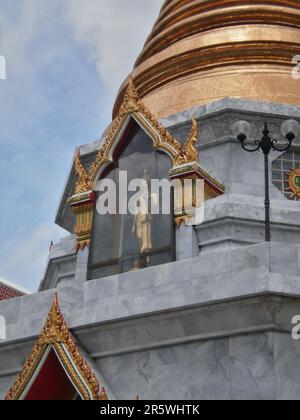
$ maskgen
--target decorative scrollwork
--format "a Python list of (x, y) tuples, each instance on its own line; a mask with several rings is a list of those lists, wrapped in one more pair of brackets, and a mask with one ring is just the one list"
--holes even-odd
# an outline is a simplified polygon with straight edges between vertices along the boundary
[(95, 160), (91, 167), (89, 175), (91, 179), (95, 182), (98, 174), (102, 167), (111, 161), (110, 153), (126, 120), (131, 114), (149, 135), (153, 142), (154, 148), (162, 150), (169, 154), (173, 161), (174, 162), (181, 152), (181, 143), (173, 137), (159, 122), (155, 116), (151, 112), (143, 103), (140, 99), (131, 77), (130, 79), (123, 99), (123, 102), (117, 117), (113, 121), (109, 129), (102, 147), (101, 147)]
[(189, 135), (186, 143), (183, 147), (180, 154), (176, 160), (175, 161), (175, 166), (180, 166), (185, 164), (197, 162), (198, 160), (198, 152), (195, 146), (197, 146), (196, 145), (198, 141), (198, 126), (197, 122), (193, 117), (192, 122), (192, 129)]
[(108, 400), (108, 398), (105, 388), (103, 387), (101, 391), (100, 398), (100, 400)]
[(198, 152), (195, 146), (197, 142), (198, 134), (198, 128), (197, 121), (193, 118), (192, 125), (192, 129), (184, 146), (168, 132), (166, 128), (161, 125), (157, 119), (143, 103), (140, 99), (134, 85), (132, 78), (130, 78), (119, 113), (110, 126), (103, 144), (99, 151), (95, 160), (92, 164), (90, 170), (86, 171), (80, 161), (80, 154), (77, 155), (75, 164), (78, 181), (76, 185), (76, 194), (81, 194), (93, 190), (96, 179), (99, 172), (103, 166), (109, 164), (112, 160), (111, 151), (126, 120), (128, 115), (132, 115), (135, 119), (151, 137), (155, 149), (163, 150), (171, 157), (174, 167), (198, 161)]
[[(95, 160), (92, 164), (88, 173), (83, 167), (80, 161), (80, 155), (77, 156), (76, 167), (77, 174), (79, 178), (76, 188), (76, 193), (81, 195), (72, 197), (69, 201), (76, 216), (76, 223), (75, 232), (77, 236), (78, 249), (82, 249), (89, 244), (90, 240), (93, 213), (92, 215), (93, 207), (88, 199), (84, 202), (82, 194), (94, 190), (95, 184), (103, 169), (113, 162), (114, 157), (113, 152), (116, 148), (120, 135), (129, 116), (130, 116), (142, 127), (152, 140), (154, 149), (161, 150), (168, 154), (172, 160), (173, 164), (171, 172), (176, 177), (176, 173), (181, 173), (181, 177), (187, 176), (190, 172), (189, 166), (198, 164), (199, 155), (196, 146), (198, 139), (198, 124), (194, 117), (192, 121), (192, 129), (188, 136), (186, 143), (182, 146), (180, 142), (171, 135), (166, 128), (162, 126), (158, 120), (144, 104), (141, 100), (135, 87), (132, 78), (130, 78), (118, 115), (113, 121), (107, 132), (102, 146), (98, 152)], [(211, 176), (203, 171), (205, 183), (209, 192), (207, 196), (212, 197), (224, 192), (224, 186), (219, 183)], [(214, 186), (210, 191), (210, 185)]]
[(90, 174), (86, 171), (81, 162), (80, 157), (80, 150), (78, 149), (75, 160), (75, 169), (77, 177), (77, 180), (75, 188), (75, 193), (77, 194), (81, 194), (89, 191), (93, 191), (94, 187), (94, 183), (92, 178)]
[(21, 398), (48, 348), (50, 345), (54, 348), (60, 360), (76, 387), (82, 398), (86, 400), (99, 400), (99, 383), (86, 362), (75, 343), (62, 314), (58, 301), (57, 293), (55, 293), (53, 303), (44, 326), (41, 334), (35, 344), (33, 349), (22, 370), (18, 376), (16, 381), (7, 394), (6, 400), (17, 400)]
[(300, 199), (300, 168), (299, 168), (291, 170), (288, 174), (288, 178), (289, 186), (288, 191), (289, 189), (291, 196), (290, 194), (291, 199), (295, 198)]

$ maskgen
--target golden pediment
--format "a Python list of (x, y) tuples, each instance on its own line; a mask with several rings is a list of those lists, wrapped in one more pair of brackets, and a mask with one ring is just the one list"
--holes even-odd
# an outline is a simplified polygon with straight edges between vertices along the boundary
[(96, 377), (91, 370), (78, 348), (64, 318), (59, 305), (57, 293), (55, 293), (53, 302), (41, 334), (35, 344), (31, 353), (18, 377), (6, 396), (6, 400), (17, 400), (26, 399), (26, 394), (35, 376), (44, 360), (49, 348), (54, 349), (55, 353), (77, 392), (83, 400), (91, 400), (108, 399), (104, 389), (99, 395), (99, 384)]
[(129, 117), (134, 118), (137, 122), (147, 133), (153, 142), (153, 147), (157, 150), (161, 150), (169, 155), (173, 163), (173, 167), (183, 163), (190, 163), (198, 160), (198, 152), (195, 147), (197, 140), (197, 123), (194, 119), (192, 130), (184, 146), (168, 132), (166, 128), (161, 125), (157, 119), (143, 103), (140, 99), (135, 88), (132, 79), (130, 79), (123, 100), (123, 102), (117, 117), (113, 121), (107, 133), (103, 144), (89, 170), (85, 170), (81, 163), (79, 153), (76, 157), (75, 166), (77, 181), (75, 189), (75, 194), (81, 194), (85, 192), (92, 191), (95, 183), (98, 179), (101, 173), (101, 169), (112, 163), (113, 159), (112, 154), (119, 139), (119, 135)]

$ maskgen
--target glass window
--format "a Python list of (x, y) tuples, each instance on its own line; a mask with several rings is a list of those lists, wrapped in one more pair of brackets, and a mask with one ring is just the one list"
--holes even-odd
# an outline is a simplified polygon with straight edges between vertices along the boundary
[(289, 186), (288, 179), (289, 171), (300, 167), (300, 153), (293, 150), (291, 150), (284, 153), (277, 159), (272, 163), (272, 177), (273, 183), (284, 195), (287, 199), (296, 200), (298, 198), (291, 198), (291, 193), (289, 190)]
[[(93, 279), (130, 271), (173, 261), (175, 256), (174, 223), (173, 214), (165, 214), (151, 215), (151, 211), (147, 214), (115, 214), (100, 215), (95, 208), (89, 263), (89, 279)], [(154, 150), (152, 141), (147, 134), (133, 119), (129, 125), (124, 138), (120, 141), (121, 145), (116, 152), (117, 156), (115, 164), (102, 176), (114, 181), (117, 186), (117, 197), (119, 196), (119, 178), (123, 174), (127, 173), (127, 186), (132, 179), (142, 179), (148, 183), (149, 195), (143, 198), (150, 211), (150, 200), (161, 200), (161, 190), (158, 198), (151, 195), (150, 179), (167, 179), (171, 165), (171, 158), (164, 153)], [(131, 197), (138, 191), (128, 192), (128, 203)], [(119, 200), (117, 199), (117, 207), (119, 207)]]

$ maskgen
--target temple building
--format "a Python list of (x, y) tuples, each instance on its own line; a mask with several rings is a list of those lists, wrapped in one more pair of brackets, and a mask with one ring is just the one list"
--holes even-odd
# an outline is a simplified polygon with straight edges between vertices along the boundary
[[(297, 75), (295, 57), (300, 55), (300, 4), (298, 0), (213, 0), (166, 0), (131, 73), (121, 85), (112, 112), (112, 122), (98, 141), (79, 146), (75, 151), (55, 222), (66, 231), (66, 236), (51, 248), (46, 271), (38, 292), (0, 302), (0, 313), (6, 319), (6, 340), (0, 340), (0, 398), (12, 400), (65, 399), (101, 400), (135, 399), (137, 395), (144, 400), (237, 400), (241, 399), (268, 400), (300, 399), (300, 343), (292, 334), (294, 317), (300, 314), (300, 137), (296, 136), (288, 151), (282, 152), (273, 150), (270, 154), (271, 242), (265, 241), (265, 170), (263, 152), (246, 153), (234, 133), (235, 124), (242, 119), (250, 124), (249, 143), (261, 138), (266, 123), (273, 138), (283, 140), (283, 123), (287, 120), (300, 121), (300, 79)], [(109, 181), (121, 188), (125, 172), (127, 177), (126, 184), (136, 179), (145, 181), (169, 179), (183, 183), (189, 179), (194, 203), (194, 186), (199, 179), (204, 187), (204, 220), (198, 220), (194, 213), (176, 210), (176, 201), (171, 190), (169, 213), (148, 214), (119, 211), (114, 214), (101, 214), (98, 208), (101, 186)]]

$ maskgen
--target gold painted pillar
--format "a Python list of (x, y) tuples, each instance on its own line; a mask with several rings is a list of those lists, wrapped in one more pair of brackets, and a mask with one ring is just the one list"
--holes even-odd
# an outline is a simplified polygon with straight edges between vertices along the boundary
[(86, 247), (90, 245), (92, 227), (94, 210), (95, 204), (95, 192), (88, 192), (81, 194), (75, 195), (69, 199), (69, 203), (76, 217), (75, 233), (77, 237), (77, 251), (82, 250)]
[[(214, 178), (209, 175), (203, 168), (201, 168), (198, 162), (191, 162), (172, 169), (169, 174), (171, 180), (180, 180), (182, 194), (177, 194), (177, 201), (176, 198), (176, 187), (175, 190), (174, 211), (175, 215), (175, 222), (178, 227), (183, 223), (188, 224), (193, 223), (193, 221), (195, 214), (194, 210), (200, 205), (199, 200), (200, 197), (197, 197), (197, 189), (196, 181), (201, 179), (204, 183), (204, 199), (205, 201), (223, 194), (226, 188)], [(186, 206), (187, 203), (184, 203), (184, 197), (188, 197), (188, 208)], [(190, 180), (193, 182), (185, 184), (185, 180)], [(185, 191), (185, 188), (189, 188), (191, 191)]]

